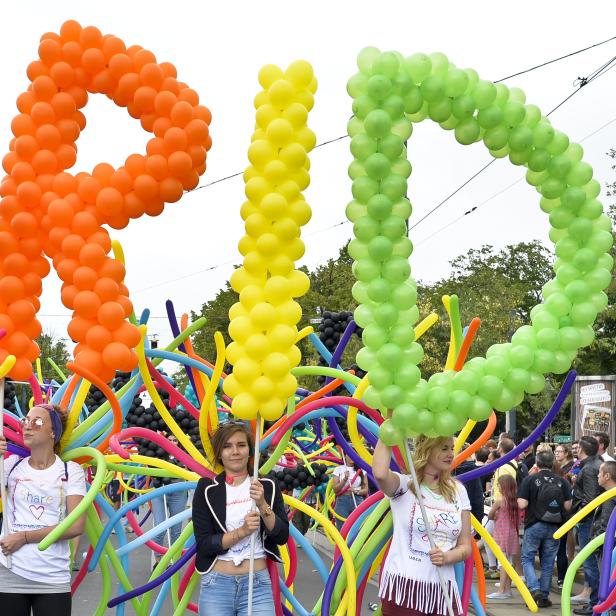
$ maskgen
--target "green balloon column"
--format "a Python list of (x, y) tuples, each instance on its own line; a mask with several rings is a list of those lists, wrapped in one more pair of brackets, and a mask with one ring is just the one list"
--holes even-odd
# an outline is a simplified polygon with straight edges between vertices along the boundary
[[(353, 160), (349, 167), (353, 198), (345, 212), (354, 226), (354, 237), (349, 246), (356, 281), (352, 293), (359, 304), (354, 318), (363, 331), (364, 346), (357, 355), (357, 364), (368, 373), (370, 387), (365, 391), (364, 402), (378, 409), (394, 408), (392, 419), (381, 426), (381, 438), (391, 444), (403, 437), (453, 435), (469, 420), (487, 420), (493, 409), (506, 412), (521, 402), (525, 393), (536, 394), (544, 389), (546, 373), (565, 374), (580, 348), (590, 345), (594, 338), (593, 325), (598, 313), (608, 305), (606, 292), (613, 268), (611, 222), (598, 199), (600, 187), (589, 164), (582, 160), (584, 149), (552, 126), (536, 105), (528, 104), (522, 90), (480, 79), (473, 69), (459, 69), (441, 53), (404, 55), (367, 48), (358, 55), (359, 72), (350, 78), (346, 89), (353, 100), (353, 115), (348, 124)], [(417, 292), (409, 262), (413, 244), (407, 236), (407, 222), (413, 209), (406, 195), (411, 166), (407, 158), (406, 143), (412, 135), (413, 124), (429, 118), (453, 134), (462, 146), (482, 141), (495, 158), (509, 157), (512, 164), (527, 167), (526, 181), (540, 193), (540, 208), (549, 215), (550, 238), (555, 245), (554, 278), (542, 287), (544, 302), (531, 310), (531, 324), (519, 327), (509, 343), (493, 345), (484, 357), (473, 357), (459, 372), (445, 371), (424, 380), (418, 366), (424, 355), (421, 345), (414, 340), (413, 325), (418, 321)]]

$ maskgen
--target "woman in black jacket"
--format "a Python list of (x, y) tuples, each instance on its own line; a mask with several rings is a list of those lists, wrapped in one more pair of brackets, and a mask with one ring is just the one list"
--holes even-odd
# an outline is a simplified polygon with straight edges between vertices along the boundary
[(251, 480), (249, 472), (254, 451), (252, 435), (244, 422), (228, 422), (220, 425), (212, 440), (215, 459), (225, 470), (213, 479), (201, 478), (194, 493), (192, 516), (197, 547), (196, 569), (202, 575), (199, 608), (200, 615), (222, 614), (232, 616), (243, 616), (247, 613), (248, 579), (251, 535), (257, 531), (254, 567), (253, 616), (274, 616), (275, 612), (266, 558), (281, 562), (278, 546), (288, 542), (289, 525), (281, 493), (275, 481), (268, 478)]

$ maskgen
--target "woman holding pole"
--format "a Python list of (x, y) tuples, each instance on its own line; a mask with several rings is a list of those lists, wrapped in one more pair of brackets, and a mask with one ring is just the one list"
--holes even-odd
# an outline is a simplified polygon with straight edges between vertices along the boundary
[(334, 511), (341, 519), (336, 518), (336, 524), (339, 531), (341, 529), (346, 519), (357, 507), (364, 499), (368, 492), (368, 483), (367, 476), (361, 469), (357, 468), (353, 460), (349, 458), (344, 460), (345, 464), (335, 468), (332, 474), (332, 488), (336, 496)]
[[(75, 462), (64, 462), (58, 457), (59, 445), (66, 423), (67, 413), (59, 407), (43, 403), (32, 408), (22, 422), (24, 444), (30, 449), (30, 456), (23, 458), (13, 455), (4, 460), (4, 474), (7, 485), (8, 498), (2, 503), (8, 528), (0, 539), (0, 603), (3, 613), (18, 616), (69, 616), (71, 612), (70, 571), (70, 540), (83, 534), (85, 522), (84, 515), (54, 544), (44, 551), (38, 551), (38, 544), (68, 515), (76, 508), (87, 492), (83, 468)], [(0, 456), (3, 457), (7, 450), (6, 440), (0, 432)]]
[(250, 470), (254, 453), (253, 437), (245, 423), (233, 421), (221, 424), (212, 439), (215, 461), (225, 469), (215, 479), (201, 478), (196, 488), (193, 501), (193, 523), (197, 547), (196, 570), (202, 575), (198, 614), (205, 616), (216, 614), (223, 616), (246, 616), (249, 608), (248, 590), (250, 566), (251, 536), (255, 534), (254, 565), (254, 589), (251, 608), (253, 616), (275, 616), (275, 611), (266, 557), (281, 562), (278, 546), (286, 543), (289, 535), (289, 525), (281, 493), (275, 481), (267, 478), (250, 480)]
[(391, 448), (378, 440), (373, 459), (373, 474), (378, 485), (390, 501), (393, 518), (393, 536), (389, 552), (383, 567), (379, 595), (382, 600), (382, 616), (448, 615), (452, 607), (455, 614), (461, 614), (462, 609), (454, 572), (454, 563), (466, 560), (472, 552), (470, 513), (471, 506), (464, 486), (450, 475), (454, 454), (454, 437), (429, 438), (421, 435), (415, 442), (415, 452), (410, 462), (411, 475), (403, 475), (390, 470)]

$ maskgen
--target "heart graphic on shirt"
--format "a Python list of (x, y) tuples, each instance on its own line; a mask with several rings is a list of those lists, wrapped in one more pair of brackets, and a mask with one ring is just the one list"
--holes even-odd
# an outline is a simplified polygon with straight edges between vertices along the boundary
[(44, 512), (45, 508), (44, 506), (40, 505), (41, 506), (29, 505), (29, 509), (33, 516), (39, 521)]

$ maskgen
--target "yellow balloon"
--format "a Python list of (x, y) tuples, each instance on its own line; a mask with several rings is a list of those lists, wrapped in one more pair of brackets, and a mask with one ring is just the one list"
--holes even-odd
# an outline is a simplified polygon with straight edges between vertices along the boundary
[(258, 251), (265, 257), (272, 257), (281, 251), (282, 245), (279, 238), (271, 232), (261, 234), (256, 241)]
[(300, 297), (306, 294), (310, 287), (310, 280), (304, 272), (300, 270), (295, 270), (290, 273), (287, 279), (289, 281), (289, 285), (291, 289), (291, 293), (293, 297)]
[(288, 374), (291, 368), (291, 365), (288, 358), (285, 354), (278, 352), (273, 352), (265, 358), (262, 363), (262, 369), (264, 374), (273, 379), (279, 379)]
[(245, 344), (245, 353), (250, 357), (254, 359), (261, 360), (271, 352), (271, 346), (268, 339), (264, 334), (258, 333), (259, 334), (254, 334), (248, 338)]
[(248, 316), (248, 312), (244, 306), (243, 307), (241, 303), (237, 302), (238, 303), (233, 304), (229, 310), (229, 318), (232, 322), (232, 320), (241, 316)]
[(281, 117), (280, 111), (273, 106), (266, 100), (266, 101), (257, 108), (255, 117), (256, 121), (258, 127), (264, 130), (275, 120)]
[(251, 178), (245, 185), (245, 196), (251, 201), (255, 203), (260, 203), (265, 196), (272, 192), (273, 188), (270, 183), (265, 180), (262, 176)]
[(277, 153), (272, 144), (267, 139), (257, 139), (251, 143), (248, 149), (248, 157), (251, 163), (258, 169), (263, 170), (271, 161), (276, 159)]
[(314, 74), (313, 69), (309, 62), (302, 60), (296, 60), (288, 66), (284, 74), (285, 78), (289, 80), (297, 90), (308, 88), (314, 78)]
[(269, 86), (268, 90), (269, 98), (272, 104), (277, 107), (286, 107), (293, 102), (296, 95), (293, 85), (291, 82), (285, 79), (278, 79)]
[(276, 388), (274, 382), (267, 376), (259, 376), (254, 382), (251, 387), (252, 393), (258, 401), (262, 402), (271, 398), (276, 394)]
[(284, 254), (293, 262), (297, 261), (303, 256), (305, 251), (305, 247), (303, 242), (300, 238), (296, 238), (284, 245)]
[[(258, 330), (265, 330), (270, 328), (276, 322), (277, 316), (277, 311), (272, 305), (264, 301), (262, 301), (253, 306), (250, 312), (250, 320)], [(265, 299), (263, 291), (260, 292), (264, 299)]]
[(224, 379), (223, 384), (223, 388), (225, 392), (229, 397), (234, 398), (243, 390), (242, 386), (238, 381), (234, 374), (230, 374)]
[(243, 346), (236, 342), (233, 342), (227, 346), (226, 351), (226, 355), (227, 359), (231, 364), (235, 364), (240, 359), (246, 356), (246, 351)]
[[(254, 250), (252, 250), (245, 255), (244, 262), (244, 268), (250, 275), (266, 277), (267, 273), (268, 262), (256, 249), (256, 242), (249, 236), (243, 236), (247, 239), (253, 241)], [(241, 246), (240, 251), (241, 253)]]
[(291, 366), (293, 368), (299, 365), (301, 361), (301, 351), (295, 346), (291, 346), (287, 351), (286, 355)]
[(297, 200), (290, 204), (289, 209), (289, 214), (295, 221), (298, 225), (302, 226), (308, 223), (312, 216), (312, 212), (310, 207), (305, 201), (301, 200)]
[(297, 380), (292, 374), (288, 374), (276, 382), (276, 393), (278, 397), (285, 400), (289, 397), (294, 394), (297, 388)]
[(269, 330), (267, 334), (269, 340), (274, 351), (282, 351), (286, 353), (291, 346), (294, 345), (297, 332), (297, 328), (282, 323), (278, 323)]
[(281, 118), (276, 118), (271, 121), (265, 130), (268, 140), (275, 145), (281, 147), (287, 145), (292, 140), (294, 131), (293, 132), (293, 127), (288, 120)]
[(284, 216), (288, 207), (288, 203), (284, 196), (275, 192), (273, 192), (265, 195), (260, 202), (260, 209), (264, 216), (265, 216), (272, 220), (278, 220)]
[(253, 382), (261, 373), (261, 365), (257, 360), (246, 357), (241, 359), (234, 365), (233, 374), (240, 383), (247, 385)]
[(279, 80), (284, 78), (284, 74), (282, 70), (277, 66), (272, 64), (267, 64), (261, 68), (258, 74), (258, 80), (260, 85), (265, 89), (271, 88), (272, 84)]
[(291, 297), (288, 280), (282, 276), (273, 276), (267, 280), (264, 289), (265, 300), (274, 305), (280, 304), (291, 299)]
[(230, 322), (229, 327), (229, 334), (234, 341), (243, 342), (254, 333), (257, 333), (254, 328), (251, 320), (248, 316), (240, 316)]
[(247, 218), (245, 222), (245, 227), (246, 233), (256, 240), (262, 235), (270, 230), (271, 224), (268, 218), (262, 213), (258, 211)]
[(232, 414), (239, 419), (252, 419), (255, 417), (257, 408), (257, 403), (254, 397), (249, 393), (245, 392), (241, 392), (233, 399), (232, 406)]
[(247, 199), (242, 205), (240, 209), (240, 214), (243, 220), (245, 220), (251, 215), (259, 212), (258, 205)]
[(297, 302), (290, 300), (279, 305), (276, 309), (279, 322), (293, 326), (299, 322), (301, 318), (301, 307)]
[(252, 312), (253, 307), (259, 303), (264, 301), (264, 293), (262, 287), (259, 285), (255, 285), (251, 284), (244, 287), (239, 294), (240, 302), (244, 307)]
[(305, 149), (298, 143), (294, 142), (282, 147), (278, 155), (281, 161), (290, 169), (294, 169), (305, 168), (307, 164), (307, 155)]
[(308, 113), (305, 107), (299, 103), (295, 102), (288, 106), (288, 108), (283, 111), (282, 116), (290, 122), (296, 130), (297, 129), (301, 128), (306, 124), (308, 117)]
[(300, 233), (300, 227), (289, 217), (287, 216), (275, 222), (272, 226), (272, 232), (284, 243), (299, 237)]
[(268, 264), (268, 268), (270, 272), (274, 275), (287, 276), (294, 268), (294, 263), (292, 259), (290, 259), (288, 255), (284, 254), (277, 254), (279, 255), (272, 256)]
[(259, 409), (259, 414), (267, 421), (274, 421), (278, 419), (283, 412), (286, 405), (284, 400), (276, 398), (271, 398), (271, 399), (261, 402)]

